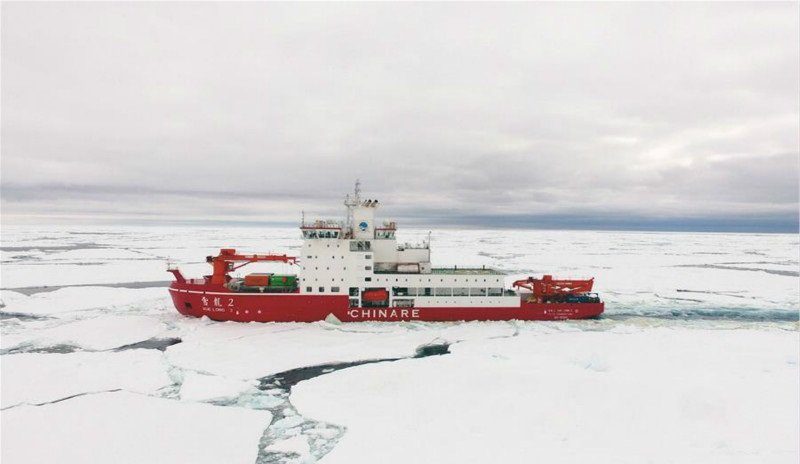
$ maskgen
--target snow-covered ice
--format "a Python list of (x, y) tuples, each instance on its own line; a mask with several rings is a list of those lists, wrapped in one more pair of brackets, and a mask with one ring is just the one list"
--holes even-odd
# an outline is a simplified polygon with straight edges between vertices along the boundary
[(84, 396), (44, 406), (22, 406), (3, 412), (2, 422), (3, 430), (2, 462), (7, 463), (41, 463), (45, 462), (78, 463), (202, 463), (254, 462), (257, 455), (257, 444), (264, 426), (270, 422), (270, 412), (175, 401), (127, 392), (111, 392)]
[(139, 349), (115, 353), (78, 352), (61, 354), (57, 353), (27, 353), (2, 356), (2, 408), (6, 409), (23, 403), (33, 405), (56, 401), (91, 392), (122, 390), (133, 392), (154, 394), (159, 390), (172, 384), (160, 351)]
[(250, 382), (189, 371), (184, 374), (180, 390), (180, 398), (184, 401), (208, 401), (240, 397), (244, 392), (256, 390), (257, 382), (251, 380)]
[(82, 319), (71, 322), (64, 322), (36, 330), (28, 330), (13, 334), (4, 334), (1, 345), (4, 350), (25, 346), (44, 347), (58, 345), (74, 345), (86, 350), (107, 350), (131, 344), (154, 337), (165, 331), (165, 325), (155, 318), (142, 316), (103, 315), (95, 317)]
[[(3, 462), (384, 462), (728, 462), (797, 463), (800, 433), (798, 372), (800, 288), (797, 235), (476, 230), (433, 232), (433, 261), (441, 265), (487, 265), (507, 271), (511, 280), (522, 275), (592, 276), (608, 307), (600, 320), (563, 322), (389, 323), (236, 324), (181, 317), (173, 308), (165, 287), (167, 261), (178, 264), (188, 276), (208, 273), (204, 258), (229, 245), (246, 251), (296, 252), (300, 244), (297, 230), (284, 228), (16, 227), (3, 227), (0, 278), (0, 350)], [(420, 241), (428, 230), (401, 230), (400, 240)], [(264, 264), (254, 270), (291, 271), (283, 264)]]
[(362, 360), (413, 356), (418, 346), (428, 344), (439, 339), (457, 339), (465, 336), (484, 337), (501, 336), (512, 331), (508, 324), (478, 323), (446, 325), (434, 324), (422, 327), (417, 323), (386, 324), (382, 323), (366, 323), (353, 325), (333, 325), (323, 322), (307, 324), (297, 323), (242, 324), (230, 322), (210, 324), (199, 327), (183, 336), (183, 342), (170, 348), (167, 353), (170, 362), (185, 369), (200, 370), (218, 375), (242, 379), (262, 377), (300, 367)]
[(544, 462), (754, 462), (793, 462), (798, 457), (798, 405), (797, 332), (778, 330), (706, 330), (683, 327), (636, 330), (626, 334), (610, 332), (552, 332), (529, 326), (516, 337), (462, 342), (451, 347), (451, 355), (364, 365), (326, 375), (296, 385), (291, 399), (300, 414), (348, 426), (348, 430), (324, 462), (456, 462), (460, 463), (530, 462), (532, 456)]

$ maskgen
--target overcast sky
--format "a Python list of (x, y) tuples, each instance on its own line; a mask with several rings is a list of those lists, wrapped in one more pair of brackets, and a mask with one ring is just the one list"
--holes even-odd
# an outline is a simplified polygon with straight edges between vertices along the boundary
[(412, 224), (527, 227), (680, 228), (703, 230), (796, 230), (798, 218), (798, 165), (800, 129), (800, 14), (798, 3), (478, 4), (192, 4), (188, 3), (56, 4), (2, 2), (2, 222), (29, 222), (296, 221), (300, 210), (334, 215), (357, 177), (368, 197), (379, 198), (386, 213)]

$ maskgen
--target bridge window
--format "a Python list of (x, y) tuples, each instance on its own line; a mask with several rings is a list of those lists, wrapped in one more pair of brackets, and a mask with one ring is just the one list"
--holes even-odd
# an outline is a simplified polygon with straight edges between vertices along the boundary
[(304, 239), (312, 239), (323, 238), (327, 239), (334, 238), (339, 238), (340, 230), (329, 230), (323, 229), (319, 230), (315, 229), (305, 229), (301, 231)]
[(350, 242), (350, 251), (359, 251), (361, 252), (366, 251), (371, 251), (371, 241), (354, 240)]

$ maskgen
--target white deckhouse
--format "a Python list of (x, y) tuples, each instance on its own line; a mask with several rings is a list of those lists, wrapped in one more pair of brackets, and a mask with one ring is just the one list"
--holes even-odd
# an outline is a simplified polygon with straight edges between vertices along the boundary
[(375, 308), (452, 307), (519, 307), (519, 297), (514, 292), (504, 292), (504, 274), (496, 270), (485, 268), (432, 268), (430, 260), (430, 240), (416, 245), (396, 244), (396, 222), (387, 222), (377, 225), (374, 218), (379, 200), (362, 200), (358, 181), (353, 195), (346, 195), (344, 203), (347, 209), (346, 220), (318, 220), (308, 223), (304, 220), (301, 226), (303, 245), (299, 258), (301, 266), (299, 277), (300, 292), (307, 294), (349, 295), (351, 307)]

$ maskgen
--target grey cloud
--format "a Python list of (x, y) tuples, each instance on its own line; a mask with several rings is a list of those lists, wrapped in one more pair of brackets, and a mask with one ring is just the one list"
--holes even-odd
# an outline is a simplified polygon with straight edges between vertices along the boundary
[(670, 219), (778, 216), (788, 223), (798, 216), (799, 25), (797, 4), (486, 4), (74, 3), (52, 4), (4, 3), (2, 19), (2, 202), (4, 217), (89, 217), (289, 221), (302, 209), (333, 213), (356, 177), (396, 215), (474, 224), (481, 217), (664, 217)]

